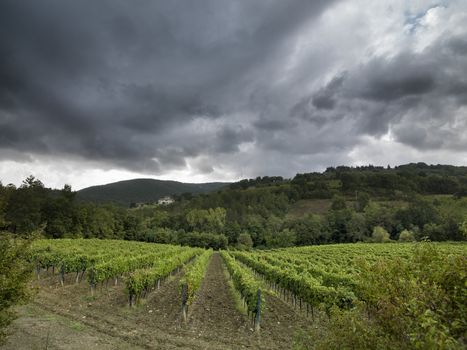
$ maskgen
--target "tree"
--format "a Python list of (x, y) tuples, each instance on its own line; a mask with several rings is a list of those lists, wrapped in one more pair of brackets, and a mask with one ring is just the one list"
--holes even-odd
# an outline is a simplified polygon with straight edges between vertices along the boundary
[(370, 201), (370, 196), (365, 192), (357, 192), (356, 197), (357, 198), (356, 205), (356, 211), (361, 212), (363, 212), (365, 208), (368, 204)]
[(352, 240), (348, 232), (349, 224), (352, 219), (353, 211), (349, 209), (345, 209), (341, 210), (330, 210), (326, 216), (326, 221), (327, 230), (329, 230), (330, 236), (330, 240), (333, 242), (340, 243), (351, 242)]
[(464, 220), (460, 226), (460, 231), (462, 234), (464, 239), (467, 239), (467, 220), (465, 220), (465, 222)]
[(222, 232), (225, 225), (226, 219), (226, 209), (218, 207), (216, 208), (211, 208), (206, 210), (202, 209), (194, 209), (188, 212), (186, 216), (187, 223), (192, 230), (196, 230), (206, 232)]
[(21, 234), (29, 234), (39, 228), (43, 221), (42, 213), (43, 205), (47, 200), (47, 194), (41, 181), (36, 179), (33, 176), (29, 176), (18, 189), (11, 193), (6, 210), (5, 219), (10, 223), (9, 226), (10, 231)]
[(375, 226), (380, 226), (384, 228), (389, 232), (393, 232), (396, 225), (396, 221), (394, 217), (394, 209), (389, 208), (386, 206), (370, 201), (366, 207), (365, 206), (364, 212), (367, 224), (367, 228), (371, 233)]
[(425, 224), (432, 223), (439, 223), (440, 219), (439, 213), (433, 205), (428, 200), (418, 197), (416, 197), (409, 205), (406, 209), (400, 209), (397, 213), (397, 217), (401, 222), (403, 226), (407, 228), (411, 225), (415, 225), (421, 228), (425, 226)]
[(346, 208), (346, 202), (344, 197), (339, 195), (335, 195), (332, 200), (331, 210), (341, 210)]
[(361, 241), (368, 237), (369, 233), (367, 227), (365, 216), (361, 213), (352, 212), (351, 219), (346, 223), (347, 242), (354, 242)]
[(253, 241), (251, 237), (248, 233), (245, 232), (240, 234), (237, 240), (237, 247), (240, 249), (251, 249), (253, 246)]
[(8, 202), (9, 195), (10, 191), (8, 191), (8, 188), (3, 186), (1, 182), (0, 183), (0, 230), (4, 229), (7, 225), (7, 222), (5, 216), (5, 212)]
[(228, 241), (226, 236), (222, 234), (218, 234), (201, 232), (189, 232), (179, 236), (179, 241), (182, 245), (186, 245), (198, 247), (218, 249), (225, 249), (227, 245)]
[(435, 241), (440, 241), (446, 239), (445, 232), (443, 225), (434, 223), (428, 223), (423, 226), (423, 235), (429, 238), (430, 240)]
[(150, 242), (169, 244), (170, 243), (174, 243), (177, 241), (177, 237), (176, 233), (171, 230), (167, 228), (157, 228), (154, 230), (152, 230), (146, 233), (146, 240)]
[(59, 238), (74, 236), (78, 231), (76, 225), (76, 212), (74, 202), (75, 193), (71, 191), (71, 186), (65, 185), (63, 189), (60, 192), (60, 196), (49, 198), (43, 205), (42, 211), (43, 221), (48, 223), (47, 224), (45, 231), (48, 237)]
[(269, 232), (265, 237), (267, 247), (274, 248), (287, 247), (294, 246), (296, 241), (296, 233), (292, 230), (288, 229), (284, 229), (281, 231), (277, 232)]
[(328, 243), (329, 239), (329, 233), (326, 227), (325, 222), (322, 216), (315, 214), (309, 214), (309, 215), (295, 219), (286, 222), (286, 228), (291, 229), (296, 232), (296, 245), (308, 245)]

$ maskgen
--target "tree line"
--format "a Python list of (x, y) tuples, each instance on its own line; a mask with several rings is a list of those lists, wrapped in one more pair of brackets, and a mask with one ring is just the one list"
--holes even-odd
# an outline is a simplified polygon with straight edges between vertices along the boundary
[[(428, 193), (448, 194), (455, 200), (462, 201), (462, 190), (467, 182), (467, 171), (461, 167), (439, 166), (428, 166), (420, 164), (399, 167), (394, 169), (368, 166), (356, 168), (343, 167), (329, 168), (323, 173), (298, 174), (292, 179), (288, 180), (281, 177), (266, 177), (241, 181), (221, 190), (206, 194), (177, 196), (174, 204), (167, 206), (145, 206), (137, 208), (126, 208), (112, 204), (99, 204), (77, 200), (76, 193), (66, 184), (62, 190), (53, 190), (46, 188), (41, 181), (31, 176), (24, 180), (20, 187), (0, 185), (0, 230), (23, 236), (38, 232), (46, 237), (55, 238), (90, 237), (146, 241), (218, 248), (229, 246), (269, 248), (303, 245), (365, 241), (420, 240), (426, 238), (436, 241), (465, 239), (467, 220), (462, 211), (452, 210)], [(323, 199), (331, 206), (320, 214), (292, 215), (291, 209), (297, 201)]]

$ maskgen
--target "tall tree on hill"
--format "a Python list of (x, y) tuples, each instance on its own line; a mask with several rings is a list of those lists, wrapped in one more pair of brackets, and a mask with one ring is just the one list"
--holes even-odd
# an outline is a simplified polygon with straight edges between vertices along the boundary
[(28, 234), (38, 229), (41, 225), (43, 221), (42, 214), (42, 209), (44, 204), (47, 199), (47, 193), (42, 182), (33, 176), (29, 176), (18, 189), (11, 194), (6, 210), (6, 220), (10, 222), (9, 228), (11, 232), (22, 234)]

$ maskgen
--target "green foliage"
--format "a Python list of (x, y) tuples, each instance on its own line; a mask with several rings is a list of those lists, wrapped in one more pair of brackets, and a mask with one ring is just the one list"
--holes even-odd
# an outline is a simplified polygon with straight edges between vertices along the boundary
[(365, 208), (369, 203), (370, 201), (370, 197), (368, 193), (364, 192), (358, 193), (357, 191), (356, 198), (357, 198), (356, 205), (356, 210), (359, 212), (363, 212)]
[(290, 247), (295, 245), (297, 238), (295, 231), (287, 228), (280, 231), (276, 231), (268, 232), (265, 237), (265, 240), (267, 247), (274, 248)]
[(467, 278), (467, 262), (465, 254), (448, 254), (429, 243), (419, 243), (411, 256), (407, 259), (382, 259), (372, 263), (361, 261), (359, 279), (359, 295), (362, 301), (350, 310), (332, 310), (329, 327), (317, 337), (313, 334), (306, 341), (309, 349), (464, 349), (466, 344), (467, 318), (467, 290), (465, 285)]
[(184, 251), (175, 253), (175, 254), (164, 255), (159, 258), (153, 259), (152, 267), (140, 269), (133, 269), (126, 281), (126, 288), (130, 296), (136, 296), (138, 299), (143, 293), (147, 293), (158, 281), (167, 276), (178, 267), (182, 266), (183, 264), (187, 262), (195, 256), (201, 253), (201, 251), (193, 248), (189, 248)]
[(427, 199), (419, 197), (415, 197), (409, 204), (408, 207), (400, 209), (396, 214), (396, 217), (401, 223), (404, 227), (409, 227), (410, 225), (414, 225), (423, 228), (426, 224), (433, 223), (439, 223), (441, 218), (439, 212), (433, 204), (432, 202)]
[(206, 210), (200, 209), (194, 209), (188, 212), (186, 216), (186, 219), (190, 228), (193, 230), (208, 232), (222, 232), (225, 225), (226, 215), (226, 209), (218, 207), (216, 208), (211, 208)]
[(201, 232), (190, 232), (186, 233), (179, 234), (178, 242), (183, 245), (188, 245), (193, 247), (197, 247), (219, 249), (223, 249), (227, 247), (228, 241), (226, 236), (222, 234), (207, 233)]
[(460, 231), (462, 234), (465, 240), (466, 238), (467, 240), (467, 220), (463, 221), (463, 222), (460, 227)]
[(237, 248), (242, 249), (251, 249), (253, 246), (253, 241), (251, 237), (248, 233), (241, 233), (238, 238), (237, 243)]
[(196, 292), (200, 287), (206, 271), (208, 264), (213, 253), (212, 249), (209, 249), (198, 256), (193, 264), (189, 265), (185, 268), (185, 272), (184, 277), (180, 280), (179, 285), (179, 289), (181, 293), (183, 289), (183, 285), (187, 286), (186, 292), (187, 294), (187, 299), (186, 301), (187, 305), (191, 305), (194, 298)]
[(385, 243), (390, 241), (390, 237), (388, 232), (382, 227), (380, 226), (375, 226), (372, 233), (371, 241), (377, 243)]
[(27, 261), (29, 253), (30, 241), (22, 239), (15, 238), (8, 234), (4, 233), (0, 233), (0, 323), (0, 345), (7, 335), (6, 328), (11, 322), (15, 316), (14, 312), (11, 308), (16, 304), (27, 301), (31, 295), (27, 287), (27, 283), (30, 279), (32, 275), (32, 267)]
[(166, 244), (175, 243), (177, 242), (177, 233), (170, 229), (166, 228), (157, 228), (153, 230), (149, 230), (146, 234), (146, 236), (145, 240), (149, 242), (162, 243)]
[(9, 223), (9, 230), (12, 232), (24, 235), (31, 233), (41, 225), (43, 217), (42, 209), (45, 202), (47, 194), (43, 184), (32, 176), (29, 176), (20, 187), (11, 193), (9, 199), (8, 204), (5, 209), (5, 218)]
[(415, 236), (413, 232), (409, 230), (404, 230), (400, 233), (399, 237), (399, 241), (402, 242), (411, 242), (415, 241)]
[(298, 298), (306, 302), (313, 307), (318, 307), (323, 306), (327, 311), (331, 306), (336, 304), (342, 306), (351, 304), (355, 296), (352, 291), (348, 288), (352, 283), (346, 276), (342, 276), (324, 271), (311, 264), (292, 257), (292, 261), (288, 259), (287, 251), (279, 251), (279, 253), (273, 257), (268, 253), (254, 253), (232, 252), (231, 254), (237, 259), (253, 269), (269, 281), (274, 283), (282, 288), (291, 292)]
[(328, 227), (326, 227), (326, 219), (319, 215), (311, 214), (295, 219), (290, 220), (285, 224), (296, 233), (296, 244), (301, 245), (305, 245), (320, 244), (328, 242), (330, 238), (329, 236)]
[[(245, 302), (249, 312), (255, 313), (257, 312), (258, 294), (258, 290), (260, 290), (260, 284), (253, 275), (251, 271), (244, 267), (239, 264), (229, 253), (225, 251), (221, 251), (221, 255), (226, 265), (235, 287), (238, 291)], [(261, 309), (265, 308), (265, 301), (263, 295), (261, 295)]]
[(346, 209), (347, 207), (345, 197), (339, 195), (335, 195), (332, 200), (331, 210), (339, 210)]
[[(97, 237), (103, 239), (121, 239), (180, 244), (216, 248), (237, 245), (240, 233), (249, 233), (255, 247), (262, 248), (298, 245), (355, 242), (369, 240), (374, 227), (380, 226), (388, 232), (390, 239), (397, 240), (403, 230), (411, 230), (418, 240), (425, 236), (434, 241), (453, 240), (466, 240), (462, 225), (467, 214), (466, 198), (462, 198), (460, 190), (453, 192), (456, 188), (464, 189), (467, 182), (467, 167), (431, 166), (420, 163), (398, 167), (393, 169), (373, 166), (328, 168), (324, 173), (299, 174), (291, 181), (278, 177), (266, 177), (243, 181), (223, 188), (213, 185), (209, 193), (173, 196), (177, 201), (169, 206), (147, 206), (128, 209), (109, 204), (98, 204), (80, 201), (82, 192), (74, 193), (68, 185), (61, 190), (46, 189), (41, 182), (33, 177), (27, 178), (19, 188), (0, 186), (0, 229), (5, 229), (19, 235), (26, 235), (43, 228), (45, 237), (58, 238)], [(98, 191), (109, 191), (108, 198), (131, 195), (133, 190), (155, 198), (152, 192), (154, 180), (135, 180), (92, 189)], [(172, 194), (181, 188), (176, 183), (164, 182), (159, 184)], [(347, 205), (345, 199), (355, 199), (352, 205)]]

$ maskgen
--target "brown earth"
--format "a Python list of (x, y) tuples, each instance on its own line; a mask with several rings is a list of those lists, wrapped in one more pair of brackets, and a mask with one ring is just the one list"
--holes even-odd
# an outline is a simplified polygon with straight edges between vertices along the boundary
[(123, 283), (96, 288), (95, 296), (90, 295), (89, 285), (85, 280), (75, 285), (73, 276), (67, 276), (65, 286), (61, 287), (57, 276), (43, 275), (39, 281), (33, 283), (39, 290), (33, 302), (28, 305), (18, 308), (19, 316), (11, 328), (13, 333), (1, 350), (20, 349), (203, 349), (291, 349), (296, 333), (311, 327), (311, 320), (271, 293), (266, 294), (266, 303), (259, 332), (254, 332), (253, 327), (247, 316), (236, 303), (235, 294), (230, 286), (219, 254), (215, 253), (210, 261), (205, 278), (194, 302), (190, 307), (186, 325), (181, 318), (181, 299), (179, 294), (178, 283), (183, 272), (174, 275), (164, 282), (159, 289), (153, 290), (139, 306), (129, 308)]

